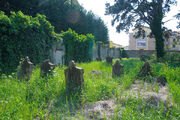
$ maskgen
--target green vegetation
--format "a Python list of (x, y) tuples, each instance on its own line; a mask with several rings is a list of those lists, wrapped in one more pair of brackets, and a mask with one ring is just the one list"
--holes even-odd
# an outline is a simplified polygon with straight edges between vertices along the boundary
[(56, 33), (60, 33), (62, 31), (66, 31), (70, 28), (75, 31), (79, 34), (93, 34), (95, 37), (95, 41), (101, 41), (105, 43), (105, 44), (109, 44), (109, 40), (108, 29), (103, 20), (95, 15), (92, 11), (87, 11), (79, 4), (77, 0), (14, 0), (1, 0), (0, 3), (0, 11), (4, 11), (5, 13), (9, 15), (11, 11), (12, 11), (16, 12), (21, 11), (25, 14), (35, 17), (37, 13), (41, 14), (46, 16), (47, 20), (55, 27), (55, 31)]
[(74, 30), (73, 32), (70, 28), (68, 31), (64, 32), (61, 33), (61, 35), (63, 39), (63, 43), (65, 47), (65, 63), (66, 65), (70, 63), (69, 62), (70, 60), (74, 60), (78, 62), (87, 62), (92, 60), (93, 51), (94, 37), (92, 34), (82, 35), (78, 35)]
[(151, 35), (149, 36), (153, 36), (155, 38), (156, 46), (157, 58), (161, 58), (164, 57), (165, 52), (164, 51), (164, 45), (163, 30), (162, 28), (163, 24), (163, 20), (166, 16), (166, 12), (167, 13), (171, 10), (171, 6), (176, 4), (177, 0), (150, 0), (152, 1), (146, 0), (141, 0), (143, 1), (135, 0), (128, 1), (120, 0), (116, 0), (112, 6), (110, 3), (107, 3), (106, 6), (106, 13), (107, 15), (111, 15), (113, 16), (112, 25), (117, 25), (116, 28), (118, 32), (124, 30), (127, 32), (129, 32), (130, 28), (134, 26), (135, 27), (140, 28), (145, 24), (147, 24), (151, 30)]
[(0, 12), (0, 64), (0, 73), (9, 73), (14, 72), (18, 65), (21, 58), (27, 56), (29, 56), (32, 61), (36, 64), (41, 62), (45, 59), (49, 58), (50, 53), (49, 52), (52, 46), (53, 42), (56, 42), (60, 40), (60, 36), (54, 32), (54, 27), (47, 21), (45, 16), (39, 14), (35, 17), (33, 17), (25, 15), (21, 12), (11, 12), (11, 14), (9, 17), (2, 12)]
[[(83, 68), (85, 72), (84, 75), (85, 88), (81, 95), (74, 95), (69, 102), (66, 96), (64, 70), (67, 66), (61, 67), (57, 66), (55, 70), (52, 74), (44, 78), (40, 77), (40, 68), (37, 66), (34, 70), (30, 80), (28, 81), (18, 80), (15, 74), (9, 75), (10, 76), (2, 75), (0, 78), (0, 119), (62, 119), (64, 118), (71, 119), (75, 116), (82, 119), (86, 119), (81, 115), (81, 110), (85, 104), (92, 103), (101, 100), (115, 99), (117, 103), (117, 106), (111, 119), (165, 119), (179, 119), (179, 111), (178, 113), (180, 102), (180, 86), (179, 77), (180, 68), (172, 68), (162, 63), (155, 64), (151, 63), (153, 67), (153, 75), (161, 76), (165, 76), (168, 82), (170, 95), (172, 94), (174, 102), (173, 106), (169, 107), (164, 103), (155, 106), (152, 102), (148, 103), (141, 98), (134, 98), (130, 96), (126, 99), (127, 98), (122, 98), (123, 92), (128, 90), (133, 83), (135, 82), (137, 74), (143, 64), (139, 59), (131, 59), (133, 58), (125, 59), (123, 58), (120, 63), (124, 65), (124, 76), (117, 78), (111, 78), (112, 67), (111, 65), (107, 65), (106, 62), (97, 62), (83, 63), (77, 64), (77, 66)], [(122, 114), (119, 112), (123, 110)], [(94, 70), (95, 72), (91, 72)]]

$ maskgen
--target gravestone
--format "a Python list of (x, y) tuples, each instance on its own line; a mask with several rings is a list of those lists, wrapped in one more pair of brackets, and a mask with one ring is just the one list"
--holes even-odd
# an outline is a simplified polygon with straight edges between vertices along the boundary
[(84, 80), (83, 76), (84, 72), (84, 69), (76, 67), (76, 65), (74, 61), (70, 61), (69, 66), (64, 72), (65, 74), (66, 84), (66, 88), (68, 95), (72, 95), (74, 93), (80, 93), (82, 89), (83, 87), (84, 89)]
[(113, 58), (114, 57), (107, 56), (106, 59), (106, 63), (108, 64), (112, 64)]
[(151, 70), (152, 68), (149, 63), (150, 62), (145, 62), (145, 63), (142, 67), (138, 75), (140, 77), (145, 77), (149, 75), (153, 75), (152, 74)]
[(55, 69), (55, 65), (49, 61), (49, 59), (46, 60), (45, 59), (41, 65), (40, 64), (41, 71), (41, 75), (44, 74), (45, 74), (49, 73)]
[(97, 57), (96, 60), (97, 61), (102, 61), (101, 57)]
[(122, 64), (121, 65), (119, 60), (116, 60), (116, 61), (112, 68), (112, 76), (115, 77), (120, 77), (124, 72), (124, 67)]
[(29, 80), (32, 73), (33, 67), (33, 63), (30, 61), (28, 55), (22, 62), (20, 66), (20, 71), (18, 73), (18, 77), (17, 75), (18, 79), (22, 79)]

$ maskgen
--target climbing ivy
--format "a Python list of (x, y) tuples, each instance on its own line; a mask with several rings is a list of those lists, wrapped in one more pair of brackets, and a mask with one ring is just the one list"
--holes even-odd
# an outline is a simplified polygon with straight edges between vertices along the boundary
[(91, 34), (83, 35), (79, 35), (74, 31), (70, 29), (67, 30), (69, 31), (63, 32), (62, 31), (61, 35), (63, 39), (63, 43), (65, 47), (65, 62), (66, 66), (68, 64), (70, 60), (75, 60), (77, 62), (87, 62), (92, 60), (93, 48), (94, 40), (94, 36)]
[(20, 11), (16, 13), (11, 11), (11, 15), (9, 17), (2, 12), (0, 12), (0, 72), (3, 73), (9, 73), (14, 72), (18, 65), (21, 58), (27, 56), (31, 59), (32, 62), (36, 64), (41, 62), (43, 60), (49, 58), (49, 51), (51, 48), (53, 42), (60, 40), (60, 35), (55, 33), (54, 31), (54, 27), (46, 20), (46, 16), (38, 14), (37, 15), (36, 17), (29, 16), (25, 15)]

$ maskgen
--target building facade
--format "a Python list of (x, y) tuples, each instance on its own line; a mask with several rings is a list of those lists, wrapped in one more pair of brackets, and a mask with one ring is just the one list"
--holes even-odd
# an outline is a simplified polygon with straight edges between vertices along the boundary
[[(135, 37), (137, 34), (139, 30), (138, 28), (134, 29), (133, 28), (133, 32), (129, 34), (129, 43), (128, 50), (155, 50), (155, 39), (150, 37), (149, 36), (151, 32), (150, 28), (144, 26), (143, 28), (142, 26), (142, 29), (143, 33), (144, 31), (143, 36), (137, 37)], [(180, 50), (180, 33), (178, 32), (171, 32), (170, 36), (168, 37), (170, 38), (165, 38), (165, 43), (164, 41), (165, 47), (165, 49), (170, 50)]]

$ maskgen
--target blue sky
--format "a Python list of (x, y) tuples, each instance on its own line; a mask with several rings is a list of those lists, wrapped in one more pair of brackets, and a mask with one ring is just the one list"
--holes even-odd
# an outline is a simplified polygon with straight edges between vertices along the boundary
[[(110, 41), (112, 41), (121, 45), (126, 46), (129, 44), (129, 38), (128, 34), (124, 33), (126, 32), (117, 33), (116, 30), (115, 26), (112, 27), (111, 24), (112, 17), (110, 16), (106, 16), (104, 15), (105, 11), (105, 3), (108, 2), (113, 3), (114, 0), (78, 0), (79, 2), (86, 10), (90, 11), (90, 9), (94, 13), (102, 18), (107, 26), (108, 26), (109, 31), (109, 35)], [(180, 2), (178, 2), (177, 6), (173, 6), (171, 9), (171, 10), (172, 11), (167, 14), (168, 16), (163, 20), (166, 21), (170, 19), (172, 19), (172, 15), (173, 17), (178, 11), (179, 9), (180, 11)], [(172, 20), (165, 24), (165, 26), (169, 28), (170, 29), (178, 31), (180, 31), (180, 30), (176, 29), (177, 24), (177, 20), (173, 19), (175, 20)], [(178, 1), (180, 0), (176, 0)]]

